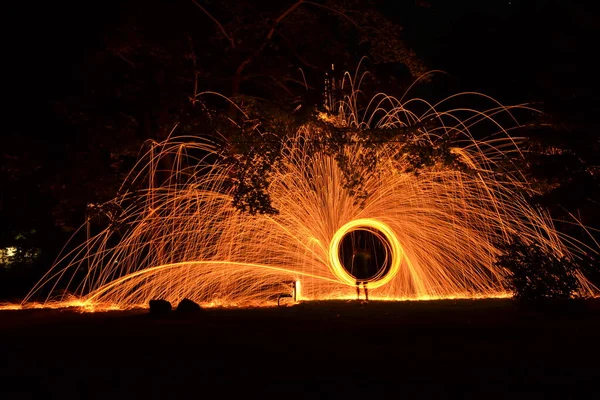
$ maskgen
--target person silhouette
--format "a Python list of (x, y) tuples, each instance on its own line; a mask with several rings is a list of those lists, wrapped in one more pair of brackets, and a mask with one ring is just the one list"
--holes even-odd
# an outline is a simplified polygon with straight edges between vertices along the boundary
[(355, 277), (356, 281), (357, 301), (360, 299), (360, 286), (362, 283), (365, 295), (365, 300), (368, 301), (368, 289), (367, 285), (370, 274), (371, 254), (368, 248), (364, 247), (359, 247), (354, 249), (353, 253), (352, 262), (352, 275)]

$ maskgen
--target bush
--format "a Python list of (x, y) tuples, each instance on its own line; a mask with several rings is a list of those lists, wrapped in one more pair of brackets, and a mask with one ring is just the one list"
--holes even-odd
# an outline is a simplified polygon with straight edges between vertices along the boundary
[(507, 269), (510, 273), (508, 281), (508, 288), (513, 291), (513, 297), (522, 300), (569, 299), (579, 297), (580, 285), (576, 275), (580, 269), (577, 263), (565, 257), (559, 257), (545, 250), (537, 243), (526, 244), (517, 237), (513, 238), (500, 246), (502, 253), (496, 261), (496, 265)]

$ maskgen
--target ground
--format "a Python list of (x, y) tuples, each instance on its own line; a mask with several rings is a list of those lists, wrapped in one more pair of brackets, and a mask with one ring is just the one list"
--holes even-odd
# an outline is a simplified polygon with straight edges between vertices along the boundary
[(336, 398), (356, 394), (361, 398), (593, 398), (599, 394), (600, 361), (600, 301), (593, 300), (573, 306), (520, 305), (508, 299), (415, 302), (371, 302), (367, 304), (342, 301), (301, 303), (290, 307), (253, 309), (208, 309), (196, 314), (172, 314), (159, 317), (149, 315), (147, 310), (80, 314), (74, 311), (34, 310), (0, 312), (1, 380), (0, 399), (52, 398), (129, 399), (237, 398)]

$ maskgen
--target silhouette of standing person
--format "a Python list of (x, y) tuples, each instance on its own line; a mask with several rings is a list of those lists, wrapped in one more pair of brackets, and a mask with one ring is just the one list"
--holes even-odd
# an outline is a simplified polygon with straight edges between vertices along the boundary
[(365, 247), (360, 247), (353, 250), (352, 267), (352, 274), (356, 280), (357, 300), (361, 299), (360, 298), (360, 286), (362, 283), (364, 290), (365, 296), (365, 300), (368, 301), (368, 291), (367, 284), (370, 277), (370, 273), (371, 255), (369, 250)]

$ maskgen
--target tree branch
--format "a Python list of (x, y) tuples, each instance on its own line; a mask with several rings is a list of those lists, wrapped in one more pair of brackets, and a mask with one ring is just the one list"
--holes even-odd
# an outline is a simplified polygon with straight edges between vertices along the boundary
[(298, 53), (294, 48), (290, 40), (284, 35), (280, 32), (278, 32), (278, 35), (282, 37), (288, 45), (288, 46), (293, 53), (296, 57), (301, 62), (306, 66), (313, 69), (320, 70), (320, 68), (312, 64), (307, 61), (302, 57)]
[(241, 75), (244, 70), (253, 60), (257, 56), (263, 51), (267, 44), (272, 38), (279, 23), (288, 15), (300, 6), (306, 0), (299, 0), (282, 13), (274, 22), (272, 26), (267, 35), (258, 49), (244, 60), (238, 67), (235, 72), (233, 92), (236, 93), (239, 91), (239, 84), (241, 80)]
[(272, 76), (269, 76), (276, 84), (278, 86), (284, 90), (289, 96), (293, 96), (294, 95), (293, 93), (284, 83)]
[(269, 32), (258, 49), (244, 60), (235, 71), (236, 75), (239, 75), (243, 72), (247, 65), (251, 63), (253, 59), (261, 53), (267, 45), (275, 33), (275, 28), (280, 24), (283, 19), (302, 4), (305, 0), (298, 0), (289, 8), (282, 13), (274, 22)]
[(301, 4), (305, 2), (305, 0), (298, 0), (297, 2), (293, 4), (290, 8), (285, 11), (275, 20), (273, 25), (266, 38), (266, 40), (270, 40), (272, 37), (278, 24), (288, 15), (301, 5)]
[(190, 99), (192, 103), (192, 105), (195, 105), (197, 101), (198, 77), (198, 73), (196, 57), (194, 50), (193, 42), (191, 37), (189, 36), (188, 35), (188, 40), (190, 48), (192, 61), (193, 62), (194, 72), (194, 90), (193, 95)]
[(356, 23), (356, 22), (343, 12), (330, 7), (326, 6), (325, 5), (310, 1), (303, 1), (307, 4), (313, 5), (333, 12), (341, 16), (355, 26), (360, 29), (362, 27)]
[(314, 90), (315, 88), (309, 85), (304, 81), (302, 81), (289, 77), (285, 77), (284, 80), (288, 82), (292, 82), (302, 86), (306, 88), (304, 89), (310, 90)]
[[(236, 70), (233, 82), (233, 92), (238, 94), (242, 73), (245, 69), (266, 47), (272, 38), (276, 31), (277, 26), (281, 23), (282, 20), (304, 3), (313, 5), (333, 12), (341, 16), (358, 28), (361, 28), (357, 23), (344, 13), (340, 11), (315, 2), (303, 0), (298, 0), (281, 14), (277, 19), (275, 19), (268, 33), (259, 48), (242, 62), (240, 64)], [(195, 2), (197, 0), (191, 0)]]
[(135, 68), (136, 67), (134, 63), (135, 62), (133, 62), (122, 54), (120, 51), (117, 51), (113, 54), (115, 54), (120, 58), (127, 63), (133, 68)]
[(232, 49), (235, 49), (235, 43), (233, 37), (227, 33), (227, 32), (221, 23), (213, 16), (200, 4), (196, 0), (192, 0), (192, 2), (206, 14), (220, 29), (225, 38), (228, 39), (231, 45)]

